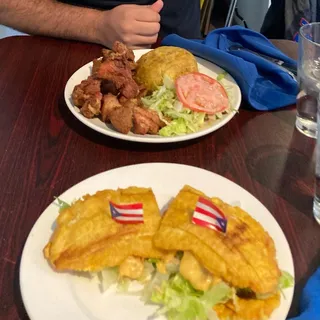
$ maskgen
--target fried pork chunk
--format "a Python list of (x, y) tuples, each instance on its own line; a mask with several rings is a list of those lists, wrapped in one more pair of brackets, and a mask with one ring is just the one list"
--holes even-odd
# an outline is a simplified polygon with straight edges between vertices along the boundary
[(115, 87), (118, 91), (120, 93), (128, 99), (137, 97), (139, 93), (139, 87), (133, 79), (132, 77), (131, 70), (127, 68), (124, 62), (120, 60), (108, 60), (101, 63), (100, 68), (97, 70), (96, 75), (99, 79), (103, 79), (113, 83)]
[(151, 110), (148, 110), (140, 107), (136, 107), (134, 108), (133, 117), (133, 123), (134, 125), (133, 132), (137, 134), (141, 134), (143, 135), (148, 133), (153, 134), (157, 134), (160, 128), (163, 126), (159, 117), (157, 113)]
[(124, 107), (117, 108), (112, 111), (110, 115), (110, 120), (112, 124), (118, 131), (122, 133), (127, 134), (129, 133), (133, 126), (133, 119), (132, 121), (133, 115), (133, 110), (132, 108), (123, 106)]
[(119, 93), (116, 86), (113, 81), (104, 79), (101, 82), (101, 88), (100, 86), (101, 92), (102, 94), (106, 94), (110, 93), (116, 96), (118, 96), (118, 92)]
[(133, 51), (127, 48), (123, 43), (116, 41), (113, 46), (112, 50), (106, 49), (101, 50), (103, 57), (98, 59), (93, 59), (92, 75), (75, 87), (72, 94), (72, 99), (75, 105), (79, 107), (82, 114), (87, 118), (100, 117), (103, 122), (111, 122), (115, 129), (122, 133), (126, 134), (130, 131), (139, 134), (157, 134), (159, 130), (163, 125), (155, 111), (144, 109), (140, 98), (146, 95), (147, 92), (143, 85), (138, 86), (133, 77), (136, 67)]
[(109, 120), (116, 130), (122, 133), (127, 134), (131, 129), (134, 133), (141, 134), (156, 134), (163, 125), (156, 112), (142, 108), (142, 104), (140, 99), (130, 99), (126, 100), (121, 105), (118, 99), (110, 94), (104, 96), (103, 100), (102, 113), (102, 118), (105, 121)]
[(122, 43), (118, 41), (116, 41), (113, 46), (112, 50), (104, 49), (102, 50), (103, 58), (103, 59), (108, 60), (121, 60), (125, 63), (128, 68), (132, 70), (132, 71), (136, 69), (136, 64), (134, 61), (134, 54), (132, 50)]
[(94, 96), (91, 96), (89, 99), (85, 100), (85, 101), (80, 111), (84, 116), (88, 118), (92, 118), (99, 115), (100, 114), (101, 106), (102, 93), (98, 93)]
[(132, 50), (130, 49), (124, 44), (118, 41), (116, 41), (113, 46), (112, 50), (118, 54), (119, 54), (127, 60), (132, 61), (134, 61), (134, 54)]
[(76, 85), (73, 91), (72, 95), (72, 99), (75, 105), (79, 107), (82, 107), (86, 100), (91, 98), (91, 97), (95, 96), (99, 98), (101, 93), (100, 91), (100, 87), (101, 81), (97, 79), (95, 79), (91, 76), (89, 76), (87, 80), (83, 80), (79, 85)]
[[(104, 49), (102, 50), (103, 58), (101, 61), (95, 61), (93, 70), (96, 77), (100, 79), (108, 80), (108, 81), (113, 83), (115, 88), (124, 96), (129, 99), (132, 98), (137, 97), (139, 93), (139, 87), (133, 79), (132, 71), (134, 71), (136, 67), (134, 60), (134, 54), (132, 50), (128, 49), (125, 45), (121, 43), (116, 41), (114, 45), (112, 50)], [(111, 93), (115, 94), (114, 92)]]
[(101, 109), (101, 119), (105, 122), (111, 121), (110, 120), (110, 116), (113, 110), (117, 108), (121, 107), (121, 105), (117, 97), (111, 94), (108, 94), (103, 96), (103, 101)]

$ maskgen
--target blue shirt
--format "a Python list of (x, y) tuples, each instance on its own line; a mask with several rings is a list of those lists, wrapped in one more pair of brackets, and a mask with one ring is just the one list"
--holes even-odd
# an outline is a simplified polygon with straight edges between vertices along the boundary
[[(201, 38), (200, 27), (200, 0), (163, 0), (164, 6), (161, 12), (161, 25), (160, 36), (161, 38), (169, 34), (174, 33), (186, 38), (190, 38), (194, 39)], [(66, 3), (93, 8), (105, 10), (109, 10), (121, 4), (129, 4), (148, 5), (152, 4), (155, 0), (124, 0), (126, 1), (118, 0), (60, 0)]]

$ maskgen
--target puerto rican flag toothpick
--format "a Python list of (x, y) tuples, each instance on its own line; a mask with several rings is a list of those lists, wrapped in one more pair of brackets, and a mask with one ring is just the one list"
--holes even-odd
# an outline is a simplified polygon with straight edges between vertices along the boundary
[(133, 224), (144, 223), (143, 210), (143, 204), (141, 203), (127, 204), (116, 204), (110, 201), (110, 211), (113, 219), (117, 222), (124, 224)]
[(227, 228), (227, 219), (223, 212), (209, 200), (200, 196), (195, 208), (192, 219), (192, 223), (201, 226), (209, 228), (226, 234)]

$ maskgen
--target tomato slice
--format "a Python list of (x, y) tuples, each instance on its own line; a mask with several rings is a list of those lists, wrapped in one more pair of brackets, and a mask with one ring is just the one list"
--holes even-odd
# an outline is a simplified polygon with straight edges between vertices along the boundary
[(213, 114), (224, 111), (229, 108), (229, 102), (227, 94), (223, 86), (216, 80), (204, 74), (198, 72), (194, 72), (183, 75), (177, 78), (175, 84), (177, 96), (180, 101), (184, 106), (189, 109), (200, 112), (204, 112), (208, 114)]

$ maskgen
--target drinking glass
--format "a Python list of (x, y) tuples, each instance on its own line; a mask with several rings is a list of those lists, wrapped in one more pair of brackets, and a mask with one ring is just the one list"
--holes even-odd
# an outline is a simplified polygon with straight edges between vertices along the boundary
[(301, 27), (299, 37), (299, 48), (298, 73), (299, 93), (297, 97), (297, 104), (296, 127), (297, 129), (308, 137), (317, 138), (317, 102), (320, 90), (320, 23), (311, 23)]
[(315, 191), (313, 205), (313, 213), (316, 220), (320, 225), (320, 93), (318, 97), (317, 126), (317, 133), (316, 154), (316, 168), (315, 173), (316, 177), (315, 178)]

